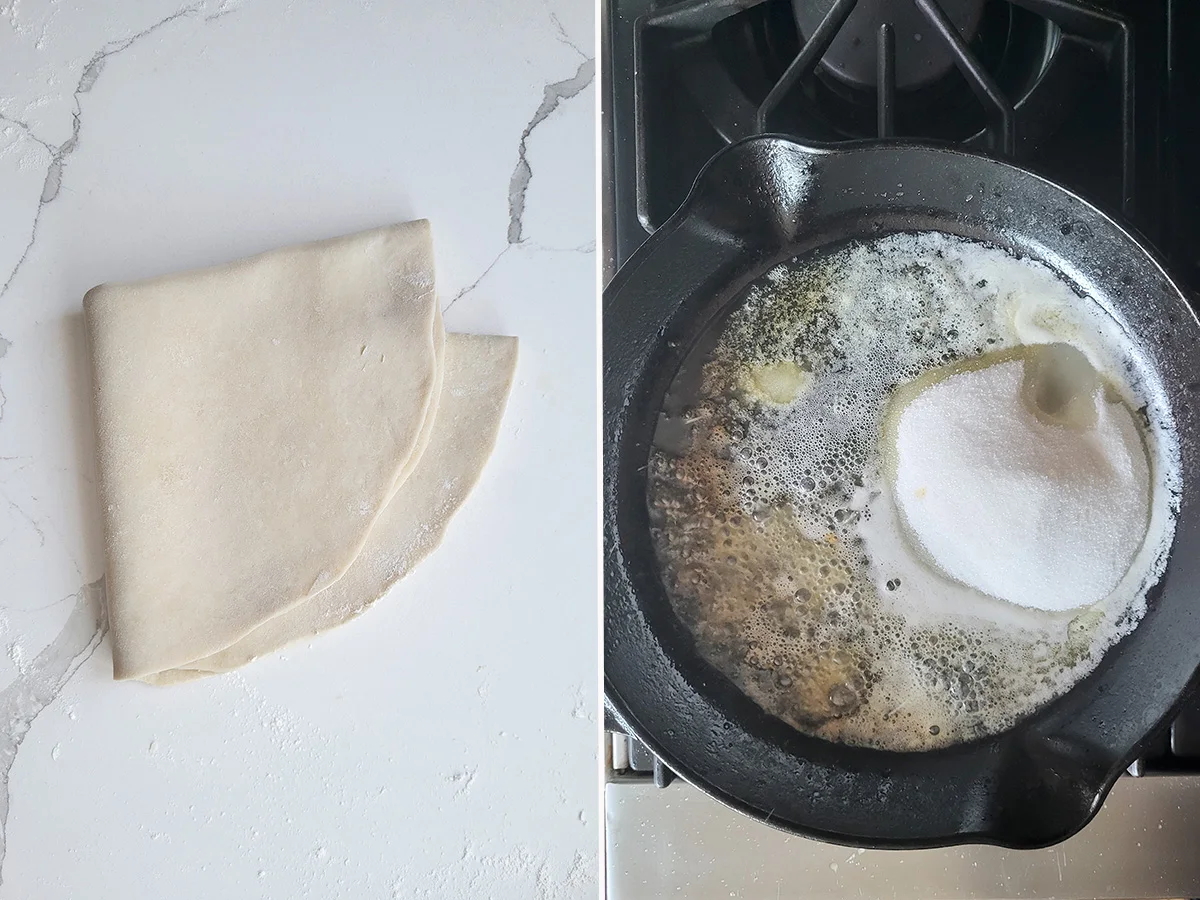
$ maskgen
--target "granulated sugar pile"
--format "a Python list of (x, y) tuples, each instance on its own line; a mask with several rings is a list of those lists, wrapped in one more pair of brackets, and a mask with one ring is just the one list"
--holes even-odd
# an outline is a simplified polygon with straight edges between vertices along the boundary
[(1143, 541), (1149, 516), (1150, 474), (1139, 431), (1126, 404), (1106, 401), (1099, 382), (1083, 401), (1092, 421), (1082, 427), (1041, 418), (1022, 396), (1026, 366), (1021, 360), (1011, 360), (953, 375), (923, 390), (900, 413), (896, 436), (896, 502), (911, 533), (943, 573), (979, 591), (1019, 605), (1047, 611), (1067, 610), (1103, 600), (1118, 584)]

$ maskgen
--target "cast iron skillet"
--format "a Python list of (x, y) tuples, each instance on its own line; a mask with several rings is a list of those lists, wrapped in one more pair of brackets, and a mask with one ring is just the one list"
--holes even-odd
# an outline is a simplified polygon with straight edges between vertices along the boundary
[[(887, 142), (821, 150), (767, 135), (732, 145), (708, 163), (681, 209), (624, 265), (604, 292), (605, 701), (619, 722), (682, 777), (719, 800), (775, 826), (824, 840), (874, 847), (925, 847), (978, 841), (1025, 849), (1058, 842), (1085, 826), (1146, 738), (1171, 715), (1200, 665), (1200, 554), (1196, 553), (1200, 516), (1195, 497), (1197, 452), (1195, 392), (1200, 391), (1200, 324), (1164, 270), (1127, 230), (1069, 191), (1009, 164), (951, 149)], [(690, 635), (669, 607), (650, 542), (644, 470), (661, 400), (679, 364), (706, 324), (769, 267), (815, 248), (864, 235), (934, 229), (983, 240), (1041, 260), (1102, 305), (1127, 330), (1161, 379), (1178, 427), (1184, 478), (1175, 541), (1167, 574), (1150, 593), (1150, 610), (1135, 631), (1107, 653), (1097, 670), (1059, 698), (999, 736), (936, 751), (905, 753), (846, 747), (803, 735), (760, 709), (698, 655)]]

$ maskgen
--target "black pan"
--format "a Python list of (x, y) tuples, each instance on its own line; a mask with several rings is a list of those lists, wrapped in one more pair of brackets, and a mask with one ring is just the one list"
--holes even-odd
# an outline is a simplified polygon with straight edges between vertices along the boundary
[[(719, 800), (773, 825), (808, 836), (860, 846), (912, 848), (978, 841), (1026, 849), (1060, 841), (1085, 826), (1144, 742), (1169, 719), (1193, 680), (1200, 660), (1200, 513), (1195, 498), (1197, 443), (1193, 398), (1200, 389), (1200, 326), (1183, 296), (1148, 250), (1129, 231), (1071, 192), (1013, 165), (956, 150), (889, 142), (820, 150), (771, 136), (748, 139), (721, 152), (705, 167), (683, 207), (622, 267), (604, 293), (605, 700), (618, 722), (682, 777)], [(904, 753), (841, 746), (802, 734), (759, 708), (702, 658), (667, 600), (650, 540), (644, 471), (660, 404), (677, 368), (706, 325), (771, 266), (822, 246), (892, 232), (938, 230), (988, 242), (1039, 259), (1109, 309), (1161, 378), (1178, 427), (1184, 482), (1168, 572), (1149, 595), (1150, 610), (1136, 629), (1107, 653), (1094, 673), (1002, 735), (938, 750)]]

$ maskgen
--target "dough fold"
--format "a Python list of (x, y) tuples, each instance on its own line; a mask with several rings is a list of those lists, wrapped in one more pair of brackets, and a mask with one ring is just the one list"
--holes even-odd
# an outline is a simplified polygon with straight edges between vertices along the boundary
[(84, 296), (84, 310), (93, 370), (114, 677), (165, 684), (222, 671), (344, 621), (364, 609), (434, 546), (476, 479), (492, 446), (515, 365), (516, 339), (444, 335), (437, 305), (429, 223), (422, 220), (266, 253), (231, 264), (123, 285), (101, 285)]
[(438, 546), (453, 514), (458, 510), (477, 481), (490, 454), (499, 429), (517, 358), (517, 340), (511, 337), (450, 334), (446, 336), (443, 384), (431, 435), (421, 460), (379, 517), (362, 550), (343, 576), (324, 590), (268, 620), (225, 649), (167, 672), (146, 676), (141, 680), (156, 684), (172, 683), (232, 670), (288, 644), (313, 637), (361, 614)]

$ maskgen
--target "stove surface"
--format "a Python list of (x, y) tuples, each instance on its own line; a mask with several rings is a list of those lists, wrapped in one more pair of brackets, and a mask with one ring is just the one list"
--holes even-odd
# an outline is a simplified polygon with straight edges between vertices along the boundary
[(1200, 855), (1195, 854), (1195, 835), (1200, 827), (1200, 779), (1184, 775), (1119, 781), (1093, 822), (1076, 836), (1048, 849), (1019, 851), (980, 845), (916, 851), (864, 850), (811, 841), (753, 822), (681, 782), (664, 791), (625, 782), (605, 786), (607, 900), (645, 900), (669, 897), (703, 898), (734, 897), (744, 900), (888, 898), (895, 900), (963, 900), (969, 898), (1066, 898), (1195, 897), (1200, 881)]

